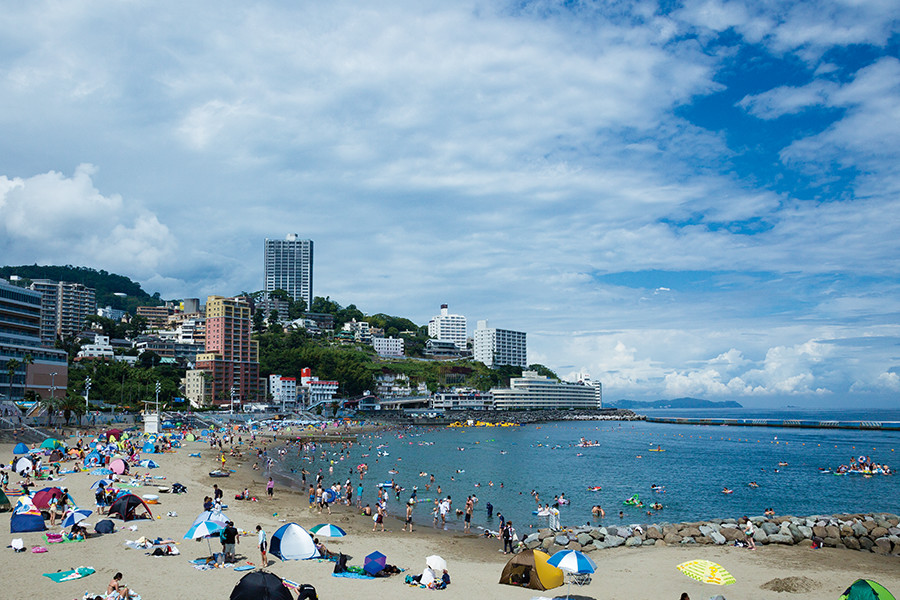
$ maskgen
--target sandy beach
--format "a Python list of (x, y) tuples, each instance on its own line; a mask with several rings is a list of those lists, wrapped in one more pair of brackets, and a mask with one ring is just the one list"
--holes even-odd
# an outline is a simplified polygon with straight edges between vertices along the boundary
[[(117, 570), (124, 574), (123, 582), (147, 600), (166, 598), (226, 599), (243, 574), (230, 568), (198, 571), (187, 561), (208, 555), (207, 542), (181, 539), (201, 510), (204, 495), (211, 495), (214, 482), (224, 489), (227, 513), (239, 530), (251, 533), (237, 545), (238, 564), (260, 563), (254, 531), (258, 523), (271, 535), (284, 522), (295, 522), (308, 529), (318, 523), (333, 522), (348, 531), (348, 537), (326, 541), (329, 549), (353, 556), (349, 564), (362, 565), (364, 556), (378, 549), (387, 556), (387, 561), (413, 574), (421, 573), (426, 555), (439, 554), (447, 560), (452, 583), (446, 590), (436, 591), (405, 585), (403, 575), (371, 580), (332, 577), (333, 562), (317, 560), (283, 562), (270, 556), (268, 569), (279, 576), (315, 586), (320, 598), (422, 598), (434, 594), (456, 598), (497, 598), (521, 600), (537, 597), (565, 597), (566, 587), (542, 592), (497, 584), (507, 558), (500, 551), (500, 541), (433, 529), (428, 515), (421, 508), (416, 516), (419, 523), (414, 534), (403, 532), (401, 522), (389, 517), (386, 532), (372, 532), (372, 519), (348, 508), (338, 509), (331, 516), (310, 510), (305, 496), (276, 486), (274, 500), (265, 499), (266, 474), (231, 460), (226, 467), (237, 470), (231, 477), (212, 479), (207, 473), (216, 467), (215, 455), (204, 442), (186, 442), (177, 452), (151, 455), (161, 465), (151, 475), (167, 477), (162, 486), (178, 482), (188, 487), (188, 494), (160, 494), (160, 503), (151, 507), (156, 518), (125, 523), (116, 520), (117, 532), (77, 543), (47, 544), (42, 533), (6, 534), (6, 547), (12, 538), (21, 537), (29, 551), (20, 554), (6, 548), (3, 598), (81, 599), (85, 591), (100, 594)], [(616, 548), (591, 553), (599, 568), (590, 585), (572, 589), (573, 596), (601, 599), (676, 599), (685, 591), (695, 600), (722, 594), (729, 600), (790, 598), (803, 599), (838, 598), (848, 585), (859, 577), (877, 580), (896, 594), (900, 592), (900, 557), (831, 548), (817, 549), (769, 545), (752, 551), (729, 546)], [(700, 584), (681, 574), (674, 566), (699, 557), (722, 563), (735, 577), (738, 583), (724, 587)], [(97, 510), (90, 486), (98, 477), (82, 472), (68, 475), (56, 484), (67, 488), (81, 507)], [(144, 550), (127, 548), (123, 542), (140, 538), (173, 538), (178, 542), (179, 556), (152, 557)], [(57, 583), (41, 574), (78, 567), (91, 565), (97, 572), (80, 580)], [(761, 588), (774, 578), (808, 577), (802, 592), (777, 592)], [(8, 464), (13, 457), (13, 444), (0, 444), (0, 461)], [(232, 500), (246, 486), (259, 502)], [(138, 495), (156, 493), (155, 485), (133, 490)], [(35, 554), (29, 550), (38, 545), (48, 547), (47, 553)], [(96, 513), (87, 520), (90, 532), (98, 519)], [(17, 487), (18, 476), (11, 477), (11, 487)], [(199, 451), (201, 459), (188, 456)]]

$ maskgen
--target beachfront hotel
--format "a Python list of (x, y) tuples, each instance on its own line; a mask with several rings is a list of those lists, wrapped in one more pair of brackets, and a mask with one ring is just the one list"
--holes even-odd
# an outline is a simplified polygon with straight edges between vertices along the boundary
[[(22, 400), (25, 391), (32, 390), (46, 398), (51, 396), (60, 397), (65, 395), (68, 373), (67, 352), (45, 345), (42, 335), (42, 293), (13, 285), (0, 278), (0, 365), (4, 366), (0, 372), (0, 399), (16, 401)], [(7, 366), (12, 359), (15, 368), (10, 382)], [(0, 414), (8, 412), (0, 405)], [(32, 362), (28, 365), (28, 356)]]
[(504, 365), (518, 366), (523, 368), (527, 367), (527, 356), (526, 333), (487, 327), (487, 320), (479, 320), (474, 334), (473, 349), (473, 357), (475, 361), (481, 362), (491, 368)]
[(202, 398), (209, 398), (214, 405), (225, 406), (230, 404), (233, 396), (235, 403), (258, 401), (260, 395), (258, 351), (258, 342), (251, 339), (252, 323), (250, 306), (244, 297), (226, 298), (219, 296), (208, 296), (206, 308), (206, 352), (197, 355), (196, 370), (206, 372), (208, 382), (204, 387)]
[(288, 234), (284, 240), (265, 239), (265, 283), (264, 290), (267, 294), (277, 289), (285, 290), (295, 301), (302, 298), (306, 303), (308, 309), (311, 305), (313, 298), (313, 241), (308, 239), (299, 239), (298, 234)]
[(454, 344), (458, 350), (466, 350), (467, 346), (467, 321), (466, 317), (462, 315), (450, 314), (447, 304), (442, 304), (440, 310), (440, 314), (433, 317), (428, 324), (428, 337), (443, 342), (450, 342)]
[(543, 409), (597, 409), (602, 407), (602, 389), (599, 382), (589, 382), (582, 381), (575, 383), (560, 381), (539, 375), (536, 371), (525, 370), (522, 377), (510, 378), (510, 388), (493, 388), (491, 392), (496, 410), (526, 409), (530, 410)]

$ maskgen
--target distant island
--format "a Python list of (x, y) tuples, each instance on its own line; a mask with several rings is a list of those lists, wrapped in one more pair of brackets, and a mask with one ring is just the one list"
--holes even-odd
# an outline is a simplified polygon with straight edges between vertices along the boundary
[(603, 402), (605, 406), (623, 409), (639, 410), (644, 409), (684, 409), (705, 408), (713, 409), (732, 408), (744, 408), (741, 404), (735, 401), (712, 401), (703, 399), (687, 397), (682, 398), (668, 399), (663, 399), (652, 401), (640, 401), (624, 399), (608, 402)]

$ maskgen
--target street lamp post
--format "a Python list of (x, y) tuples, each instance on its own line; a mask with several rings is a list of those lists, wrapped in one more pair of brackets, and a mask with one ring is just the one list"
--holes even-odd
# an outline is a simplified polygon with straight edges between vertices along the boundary
[(159, 414), (159, 396), (161, 389), (161, 385), (159, 381), (157, 381), (155, 385), (156, 399), (156, 413)]
[(51, 376), (51, 402), (48, 406), (48, 412), (50, 415), (50, 419), (47, 424), (52, 423), (52, 401), (55, 397), (55, 392), (56, 388), (55, 383), (55, 376), (59, 373), (54, 372), (50, 374)]
[(86, 376), (85, 381), (85, 401), (86, 403), (85, 408), (87, 413), (89, 409), (89, 394), (92, 380), (91, 380), (90, 376)]
[(230, 412), (233, 416), (234, 410), (234, 399), (236, 391), (236, 387), (232, 386), (230, 396), (231, 405), (230, 406)]

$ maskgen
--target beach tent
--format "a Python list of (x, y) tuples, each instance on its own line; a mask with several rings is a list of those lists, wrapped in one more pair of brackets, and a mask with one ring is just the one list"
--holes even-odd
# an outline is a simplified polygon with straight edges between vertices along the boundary
[(20, 442), (13, 448), (13, 454), (17, 455), (29, 454), (29, 449), (27, 445), (21, 442)]
[(191, 441), (191, 442), (196, 440), (194, 434), (190, 433), (183, 438), (187, 441)]
[(144, 459), (139, 462), (139, 466), (146, 468), (157, 468), (160, 466), (154, 461), (150, 459)]
[(11, 510), (11, 503), (9, 499), (6, 495), (3, 490), (0, 490), (0, 512), (4, 512), (7, 510)]
[(152, 441), (148, 441), (143, 445), (142, 452), (145, 453), (155, 453), (155, 447)]
[(895, 600), (895, 597), (882, 585), (872, 580), (858, 579), (848, 588), (840, 598), (840, 600)]
[(293, 600), (292, 594), (284, 584), (282, 579), (276, 575), (262, 570), (256, 570), (247, 574), (236, 584), (231, 593), (230, 600)]
[(29, 472), (33, 471), (33, 464), (31, 460), (23, 456), (15, 462), (14, 470), (16, 473)]
[(58, 462), (64, 460), (64, 454), (58, 449), (54, 449), (50, 454), (48, 458), (49, 462)]
[(35, 510), (30, 511), (16, 512), (11, 516), (10, 529), (10, 533), (45, 531), (46, 527), (43, 518), (39, 511)]
[(96, 533), (104, 534), (113, 533), (115, 532), (115, 526), (112, 520), (105, 519), (100, 521), (96, 524), (94, 528)]
[(66, 495), (59, 487), (47, 487), (33, 494), (32, 499), (34, 506), (40, 509), (45, 509), (49, 508), (51, 499), (55, 497), (59, 501)]
[(275, 531), (271, 538), (269, 553), (279, 558), (283, 561), (290, 560), (300, 560), (314, 558), (319, 555), (312, 538), (304, 528), (295, 523), (288, 523)]
[(106, 432), (106, 436), (108, 440), (113, 439), (120, 439), (122, 435), (122, 431), (118, 429), (111, 429)]
[(562, 586), (564, 582), (564, 574), (562, 570), (546, 563), (550, 557), (547, 553), (537, 550), (526, 550), (510, 558), (502, 572), (499, 583), (502, 584), (519, 586), (531, 589), (546, 590)]
[(56, 439), (50, 438), (46, 438), (42, 443), (39, 448), (48, 449), (54, 449), (63, 446), (63, 443)]
[(119, 458), (110, 462), (109, 468), (115, 473), (120, 475), (129, 473), (129, 465), (124, 459)]
[(138, 518), (136, 514), (137, 509), (142, 506), (152, 518), (152, 513), (146, 503), (140, 498), (133, 494), (128, 493), (120, 496), (114, 500), (109, 509), (108, 514), (111, 517), (116, 515), (125, 521), (132, 520)]

